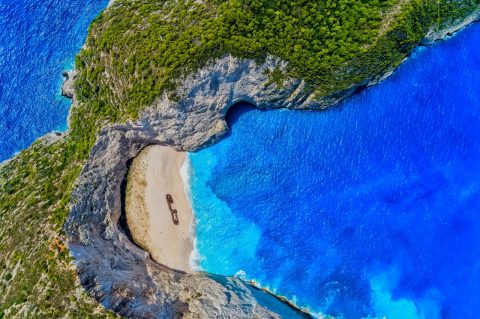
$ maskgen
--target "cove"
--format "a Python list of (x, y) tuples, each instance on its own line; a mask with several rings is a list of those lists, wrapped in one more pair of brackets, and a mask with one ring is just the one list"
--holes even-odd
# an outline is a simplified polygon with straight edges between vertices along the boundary
[(60, 95), (60, 88), (63, 80), (62, 71), (73, 68), (74, 57), (83, 45), (90, 23), (108, 3), (108, 0), (1, 0), (0, 5), (0, 73), (0, 142), (0, 162), (10, 157), (15, 153), (27, 147), (36, 139), (53, 130), (65, 131), (67, 124), (67, 116), (71, 102)]
[(420, 48), (387, 80), (358, 94), (338, 106), (322, 112), (277, 110), (263, 111), (244, 105), (235, 106), (228, 114), (230, 134), (217, 144), (190, 154), (190, 194), (197, 221), (197, 245), (202, 270), (218, 274), (243, 276), (293, 300), (316, 313), (341, 318), (387, 318), (391, 319), (436, 318), (475, 318), (480, 308), (480, 25), (475, 24), (448, 40), (427, 48)]

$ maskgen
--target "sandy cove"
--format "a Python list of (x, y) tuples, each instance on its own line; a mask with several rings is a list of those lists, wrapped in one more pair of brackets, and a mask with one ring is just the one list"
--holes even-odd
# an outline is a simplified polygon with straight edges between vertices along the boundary
[[(133, 161), (130, 167), (128, 175), (125, 206), (127, 223), (134, 242), (150, 254), (154, 260), (171, 268), (187, 272), (192, 271), (194, 244), (193, 215), (190, 203), (186, 193), (181, 173), (181, 169), (186, 157), (186, 152), (178, 152), (167, 146), (153, 145), (145, 148), (140, 153)], [(167, 193), (171, 195), (173, 202), (170, 207), (177, 210), (178, 217), (178, 225), (174, 224), (171, 211), (166, 198)]]

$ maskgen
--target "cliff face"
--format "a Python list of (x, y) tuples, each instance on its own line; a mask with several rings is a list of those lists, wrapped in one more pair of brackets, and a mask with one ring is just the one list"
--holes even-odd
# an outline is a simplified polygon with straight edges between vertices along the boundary
[(167, 144), (183, 150), (191, 150), (213, 142), (222, 136), (228, 129), (224, 117), (229, 107), (240, 101), (248, 101), (260, 107), (322, 107), (324, 104), (313, 104), (308, 97), (297, 93), (302, 85), (302, 81), (292, 80), (285, 81), (283, 90), (269, 84), (264, 70), (280, 65), (273, 59), (268, 59), (262, 66), (250, 61), (243, 61), (230, 57), (226, 57), (183, 81), (177, 92), (180, 97), (178, 102), (171, 101), (165, 94), (135, 122), (104, 128), (99, 135), (90, 157), (79, 178), (72, 199), (72, 210), (65, 227), (69, 240), (69, 247), (76, 261), (80, 280), (90, 294), (106, 307), (128, 317), (141, 318), (172, 318), (176, 317), (193, 318), (279, 318), (281, 312), (290, 318), (310, 317), (269, 294), (258, 290), (236, 278), (212, 275), (204, 273), (188, 274), (173, 270), (154, 262), (149, 255), (131, 242), (122, 227), (121, 219), (123, 207), (122, 184), (127, 173), (127, 162), (136, 156), (143, 147), (153, 144)]
[(480, 8), (479, 8), (463, 19), (460, 19), (454, 23), (449, 27), (436, 31), (432, 29), (427, 34), (422, 42), (423, 45), (428, 45), (433, 43), (437, 41), (440, 41), (450, 36), (474, 22), (480, 20)]
[[(170, 145), (179, 150), (193, 150), (215, 142), (227, 132), (225, 116), (229, 108), (238, 102), (246, 101), (260, 108), (321, 109), (332, 105), (350, 95), (358, 89), (376, 82), (383, 77), (373, 78), (346, 91), (316, 100), (313, 95), (303, 90), (305, 82), (294, 79), (285, 79), (282, 86), (272, 85), (267, 72), (284, 67), (283, 62), (269, 56), (263, 64), (258, 64), (251, 60), (241, 60), (228, 55), (178, 82), (175, 99), (163, 94), (133, 123), (115, 125), (102, 129), (92, 150), (90, 157), (79, 178), (72, 197), (72, 208), (65, 227), (69, 240), (69, 247), (76, 261), (79, 277), (86, 290), (106, 307), (128, 317), (143, 318), (250, 318), (309, 317), (309, 315), (291, 307), (274, 296), (258, 290), (236, 278), (213, 275), (203, 273), (187, 274), (170, 269), (153, 261), (149, 255), (130, 241), (122, 225), (122, 187), (128, 168), (128, 162), (137, 155), (142, 148), (152, 144)], [(430, 40), (435, 40), (439, 36), (431, 35)]]

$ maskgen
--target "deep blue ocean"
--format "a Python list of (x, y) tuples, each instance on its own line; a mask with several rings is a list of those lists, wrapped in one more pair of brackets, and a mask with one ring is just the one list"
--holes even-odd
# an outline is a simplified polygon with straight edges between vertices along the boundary
[(447, 41), (425, 48), (421, 48), (387, 80), (362, 92), (338, 106), (322, 112), (276, 110), (260, 111), (245, 105), (236, 107), (227, 114), (231, 133), (219, 143), (189, 155), (191, 162), (191, 195), (197, 220), (197, 247), (202, 258), (200, 265), (205, 271), (251, 279), (315, 312), (342, 318), (435, 319), (467, 319), (480, 317), (480, 24), (470, 27)]
[(74, 58), (83, 45), (90, 23), (108, 3), (108, 0), (0, 0), (0, 162), (10, 157), (15, 153), (27, 147), (37, 138), (53, 130), (65, 130), (67, 125), (67, 115), (71, 102), (60, 95), (60, 88), (63, 80), (62, 71), (73, 68)]

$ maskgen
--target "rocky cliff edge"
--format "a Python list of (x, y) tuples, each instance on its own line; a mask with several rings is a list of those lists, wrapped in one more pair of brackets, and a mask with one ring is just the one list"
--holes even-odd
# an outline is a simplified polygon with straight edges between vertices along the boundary
[[(247, 102), (259, 108), (322, 109), (335, 104), (362, 88), (377, 82), (386, 76), (370, 79), (350, 89), (318, 100), (306, 90), (304, 81), (286, 78), (281, 85), (273, 84), (267, 73), (285, 67), (285, 63), (270, 56), (262, 63), (225, 56), (190, 76), (179, 81), (173, 99), (166, 94), (159, 97), (136, 121), (102, 128), (89, 159), (77, 181), (73, 195), (71, 212), (65, 227), (69, 240), (69, 247), (75, 259), (80, 280), (88, 292), (104, 306), (126, 317), (138, 318), (307, 318), (311, 316), (273, 295), (258, 289), (237, 278), (203, 273), (188, 274), (168, 268), (152, 260), (149, 255), (134, 244), (129, 238), (123, 222), (123, 190), (129, 162), (145, 147), (152, 144), (169, 145), (179, 150), (191, 151), (213, 143), (222, 137), (228, 129), (225, 117), (228, 110), (238, 102)], [(425, 40), (427, 44), (444, 37), (465, 26), (462, 20), (457, 26), (441, 32), (431, 32)], [(65, 95), (73, 95), (72, 86), (67, 83), (64, 87)], [(467, 19), (469, 23), (479, 18), (478, 12)], [(69, 74), (67, 78), (72, 81), (75, 74)]]

